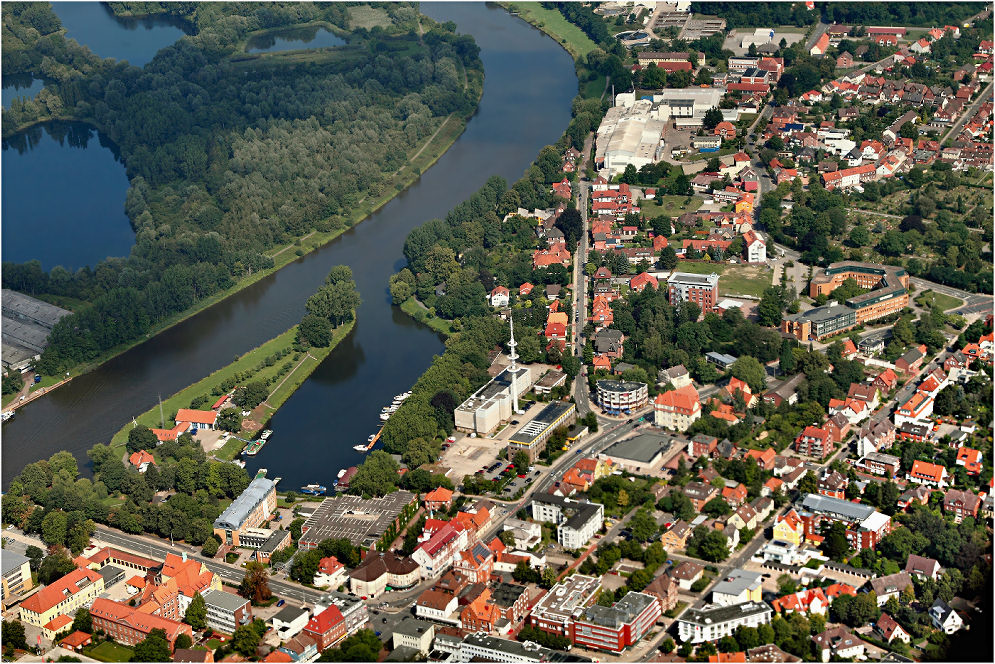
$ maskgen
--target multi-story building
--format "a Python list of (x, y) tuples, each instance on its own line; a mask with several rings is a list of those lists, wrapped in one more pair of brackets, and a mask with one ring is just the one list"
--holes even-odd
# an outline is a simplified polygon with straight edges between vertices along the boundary
[(401, 490), (389, 493), (381, 497), (364, 498), (360, 496), (339, 494), (325, 499), (302, 526), (298, 547), (302, 550), (314, 549), (326, 538), (347, 538), (354, 546), (375, 549), (384, 533), (393, 526), (397, 528), (403, 527), (419, 507), (416, 494)]
[(60, 615), (73, 616), (77, 609), (90, 605), (104, 590), (104, 579), (99, 573), (87, 568), (81, 568), (67, 574), (56, 581), (42, 588), (23, 601), (20, 606), (20, 621), (26, 624), (43, 629), (48, 623)]
[(919, 460), (915, 460), (907, 476), (909, 481), (940, 489), (944, 488), (947, 484), (947, 471), (944, 466)]
[(450, 522), (431, 535), (427, 540), (420, 543), (412, 554), (411, 558), (421, 569), (422, 578), (431, 578), (439, 575), (452, 564), (458, 554), (469, 546), (469, 533), (458, 524)]
[(568, 549), (578, 549), (586, 545), (602, 526), (604, 519), (604, 506), (599, 503), (571, 500), (570, 498), (555, 496), (551, 494), (541, 494), (533, 497), (531, 505), (533, 518), (538, 521), (557, 524), (557, 539), (561, 546)]
[(789, 334), (802, 341), (808, 341), (812, 339), (820, 340), (846, 331), (857, 326), (857, 318), (855, 310), (843, 305), (833, 304), (827, 306), (817, 307), (804, 312), (787, 316), (782, 321), (781, 328), (782, 332)]
[(316, 642), (318, 651), (323, 651), (347, 637), (347, 630), (346, 622), (338, 606), (332, 605), (315, 614), (304, 628), (303, 633), (308, 636)]
[(795, 440), (794, 446), (796, 451), (800, 454), (822, 459), (828, 455), (832, 448), (831, 437), (829, 432), (814, 426), (807, 426), (798, 436)]
[(585, 609), (594, 603), (600, 590), (600, 578), (576, 574), (567, 577), (552, 588), (532, 609), (529, 620), (532, 625), (548, 633), (570, 638), (573, 622), (581, 617)]
[(678, 634), (681, 641), (695, 644), (710, 641), (716, 641), (731, 634), (740, 626), (756, 628), (760, 625), (769, 623), (773, 616), (773, 611), (766, 603), (750, 601), (739, 605), (706, 607), (702, 609), (690, 609), (683, 614), (678, 623)]
[(766, 262), (766, 244), (765, 239), (759, 231), (749, 230), (743, 234), (743, 240), (744, 250), (747, 262), (752, 263), (762, 263)]
[(804, 526), (804, 537), (819, 533), (824, 523), (841, 522), (846, 526), (846, 536), (852, 547), (859, 550), (866, 548), (874, 549), (879, 541), (892, 531), (892, 522), (890, 517), (876, 510), (871, 506), (815, 494), (806, 494), (800, 503), (797, 512)]
[(206, 604), (208, 625), (213, 629), (226, 634), (231, 634), (240, 626), (251, 623), (253, 619), (250, 601), (238, 595), (221, 590), (212, 590), (205, 592), (202, 596)]
[(608, 651), (617, 654), (621, 653), (625, 648), (636, 644), (655, 624), (662, 615), (659, 602), (656, 597), (645, 593), (629, 592), (620, 600), (610, 607), (595, 605), (586, 609), (582, 617), (574, 622), (572, 632), (573, 643), (584, 648)]
[(402, 621), (393, 628), (392, 644), (395, 649), (402, 646), (416, 650), (423, 656), (427, 656), (431, 649), (431, 645), (435, 635), (435, 628), (433, 624), (426, 621), (419, 620), (406, 616)]
[(762, 581), (761, 574), (740, 569), (734, 569), (712, 588), (712, 603), (721, 606), (739, 605), (751, 601), (761, 601), (761, 585)]
[(30, 561), (27, 557), (12, 551), (5, 551), (0, 562), (2, 566), (2, 579), (0, 587), (0, 605), (5, 610), (8, 604), (28, 590), (32, 589), (32, 580), (30, 568)]
[(707, 503), (718, 494), (718, 490), (714, 485), (693, 481), (685, 485), (683, 493), (690, 499), (696, 511), (700, 512)]
[(648, 389), (645, 383), (632, 381), (610, 380), (600, 380), (596, 382), (598, 404), (608, 413), (614, 415), (628, 414), (646, 405), (648, 397)]
[(699, 305), (703, 313), (711, 313), (718, 301), (719, 289), (718, 291), (719, 275), (714, 273), (706, 275), (678, 272), (674, 272), (668, 279), (668, 296), (671, 304), (675, 305), (679, 302), (693, 302)]
[(659, 574), (642, 592), (656, 597), (660, 605), (661, 612), (665, 613), (675, 607), (679, 599), (679, 585), (668, 574)]
[(520, 398), (532, 388), (535, 378), (530, 368), (518, 366), (514, 375), (510, 367), (506, 369), (464, 401), (454, 412), (454, 421), (457, 430), (485, 435), (496, 429), (503, 422), (514, 418), (513, 403), (516, 396)]
[(894, 419), (895, 425), (900, 427), (906, 423), (915, 424), (924, 424), (933, 413), (934, 401), (927, 393), (916, 391), (911, 398), (895, 410)]
[(512, 454), (522, 450), (529, 455), (530, 461), (535, 461), (539, 456), (548, 440), (556, 429), (563, 426), (568, 426), (576, 422), (577, 413), (575, 404), (561, 401), (553, 401), (548, 404), (530, 421), (521, 426), (510, 438), (508, 443)]
[(254, 478), (243, 492), (232, 502), (216, 520), (214, 524), (214, 532), (223, 543), (233, 546), (241, 546), (239, 535), (246, 530), (255, 528), (267, 520), (277, 507), (276, 499), (275, 482), (264, 477)]
[(370, 551), (361, 564), (350, 573), (350, 593), (362, 597), (375, 597), (383, 593), (388, 585), (396, 589), (408, 588), (417, 584), (421, 577), (421, 568), (417, 562), (409, 557), (402, 557), (392, 552), (382, 552)]
[(982, 501), (977, 494), (967, 491), (955, 489), (948, 489), (944, 495), (943, 502), (943, 508), (945, 512), (953, 513), (956, 524), (959, 523), (965, 518), (970, 517), (976, 517)]
[(659, 427), (683, 432), (687, 430), (693, 422), (701, 417), (701, 406), (699, 396), (695, 388), (691, 384), (677, 389), (659, 394), (654, 401), (654, 424)]
[(844, 626), (837, 626), (811, 637), (822, 662), (829, 662), (831, 658), (837, 658), (837, 661), (854, 661), (864, 659), (864, 651), (867, 644), (859, 638), (855, 636)]
[(901, 267), (849, 261), (832, 264), (813, 277), (810, 283), (810, 296), (814, 298), (821, 294), (829, 295), (848, 279), (854, 280), (859, 287), (870, 291), (846, 300), (846, 306), (856, 311), (857, 324), (863, 324), (901, 311), (908, 303), (908, 294), (909, 274)]
[(153, 629), (160, 629), (164, 631), (171, 650), (175, 648), (175, 640), (182, 633), (192, 638), (192, 629), (189, 625), (157, 615), (147, 613), (130, 606), (101, 597), (94, 600), (90, 608), (90, 613), (94, 629), (103, 631), (115, 641), (124, 645), (131, 646), (145, 640)]

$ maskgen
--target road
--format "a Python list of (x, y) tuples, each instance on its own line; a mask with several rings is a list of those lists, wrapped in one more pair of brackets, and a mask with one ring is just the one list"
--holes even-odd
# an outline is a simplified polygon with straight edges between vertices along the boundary
[(987, 100), (991, 99), (992, 93), (992, 88), (995, 81), (991, 81), (973, 103), (962, 113), (960, 117), (943, 136), (940, 140), (941, 144), (952, 138), (958, 137), (962, 128), (966, 122), (974, 116), (979, 106)]
[[(185, 553), (190, 557), (203, 562), (209, 570), (217, 574), (227, 585), (238, 586), (244, 577), (244, 571), (238, 567), (206, 558), (200, 554), (199, 550), (179, 543), (172, 546), (143, 536), (127, 534), (98, 525), (93, 540), (119, 547), (160, 560), (170, 553), (178, 555)], [(275, 595), (285, 598), (289, 598), (312, 604), (324, 593), (306, 587), (270, 578), (268, 584)]]
[(829, 25), (821, 22), (821, 20), (816, 25), (811, 35), (805, 45), (805, 51), (809, 53), (811, 49), (820, 36), (828, 29)]
[[(582, 220), (582, 231), (574, 257), (573, 294), (573, 313), (574, 317), (573, 334), (574, 355), (582, 359), (584, 346), (582, 332), (585, 325), (587, 308), (586, 301), (586, 280), (584, 272), (588, 248), (588, 207), (589, 181), (584, 177), (593, 142), (593, 134), (589, 134), (584, 144), (582, 158), (577, 170), (578, 176), (577, 204)], [(582, 370), (575, 378), (573, 389), (578, 418), (591, 411), (586, 378)]]
[(964, 306), (951, 312), (956, 314), (963, 315), (974, 313), (991, 313), (993, 306), (993, 297), (989, 295), (969, 292), (915, 277), (909, 279), (920, 291), (929, 290), (960, 299), (964, 302)]

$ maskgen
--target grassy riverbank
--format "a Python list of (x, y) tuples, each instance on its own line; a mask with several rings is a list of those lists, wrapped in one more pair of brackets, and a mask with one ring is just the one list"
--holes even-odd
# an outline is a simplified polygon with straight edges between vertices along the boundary
[(588, 53), (598, 47), (579, 27), (571, 23), (556, 9), (546, 9), (537, 2), (499, 2), (507, 11), (518, 15), (524, 20), (548, 35), (563, 46), (575, 60), (586, 57)]
[[(311, 347), (306, 352), (293, 350), (297, 325), (237, 358), (233, 362), (162, 401), (162, 420), (159, 404), (134, 418), (138, 423), (153, 428), (172, 427), (172, 418), (179, 408), (188, 408), (194, 400), (200, 397), (208, 397), (207, 409), (224, 392), (218, 386), (237, 375), (252, 374), (241, 382), (267, 381), (272, 382), (268, 398), (253, 411), (252, 419), (264, 425), (331, 352), (352, 330), (355, 324), (355, 319), (332, 330), (331, 343), (326, 347)], [(129, 421), (113, 436), (111, 444), (123, 453), (130, 429), (135, 425)], [(242, 447), (242, 442), (233, 439), (215, 454), (221, 458), (233, 458)], [(239, 432), (239, 436), (251, 435), (255, 432)]]
[(431, 314), (419, 300), (412, 296), (400, 305), (401, 310), (417, 321), (444, 335), (449, 336), (455, 331), (450, 321)]

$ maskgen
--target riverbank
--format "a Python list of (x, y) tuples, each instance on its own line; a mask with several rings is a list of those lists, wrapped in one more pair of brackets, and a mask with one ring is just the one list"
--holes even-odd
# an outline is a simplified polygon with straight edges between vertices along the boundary
[[(422, 173), (436, 163), (466, 129), (467, 119), (449, 115), (442, 121), (434, 134), (424, 143), (413, 150), (408, 162), (397, 171), (391, 184), (383, 188), (385, 192), (378, 197), (360, 201), (345, 220), (342, 227), (328, 232), (313, 232), (289, 244), (271, 250), (266, 254), (274, 259), (274, 266), (245, 276), (231, 287), (199, 301), (187, 310), (168, 317), (155, 326), (144, 337), (110, 349), (94, 360), (80, 365), (69, 371), (69, 378), (77, 377), (93, 370), (109, 360), (141, 344), (155, 336), (209, 308), (281, 269), (287, 265), (329, 243), (367, 218), (418, 181)], [(64, 381), (45, 392), (47, 393), (69, 381)]]
[(576, 62), (586, 58), (587, 54), (599, 47), (579, 27), (571, 23), (556, 9), (546, 9), (537, 2), (502, 2), (497, 3), (512, 14), (518, 16), (549, 36), (562, 46)]
[(401, 310), (415, 320), (448, 337), (456, 331), (451, 321), (431, 314), (425, 306), (415, 296), (411, 296), (399, 306)]
[[(228, 391), (217, 387), (236, 376), (240, 376), (239, 382), (273, 381), (269, 396), (252, 412), (251, 421), (259, 426), (235, 433), (240, 437), (252, 437), (266, 423), (345, 337), (351, 332), (355, 325), (355, 315), (351, 321), (333, 329), (331, 341), (327, 347), (311, 347), (306, 351), (293, 351), (297, 330), (296, 325), (283, 333), (240, 356), (231, 363), (172, 395), (155, 406), (123, 426), (112, 438), (111, 445), (122, 454), (129, 434), (135, 423), (153, 428), (169, 428), (177, 409), (190, 407), (195, 399), (207, 397), (207, 407)], [(225, 445), (214, 452), (214, 456), (224, 459), (234, 459), (244, 444), (232, 437)], [(247, 417), (243, 423), (251, 420)]]

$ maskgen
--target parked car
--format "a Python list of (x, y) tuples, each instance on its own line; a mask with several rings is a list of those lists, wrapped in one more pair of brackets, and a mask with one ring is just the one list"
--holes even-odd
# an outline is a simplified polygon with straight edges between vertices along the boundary
[(285, 604), (285, 600), (284, 599), (280, 599), (277, 603), (276, 605), (277, 607), (281, 607)]

